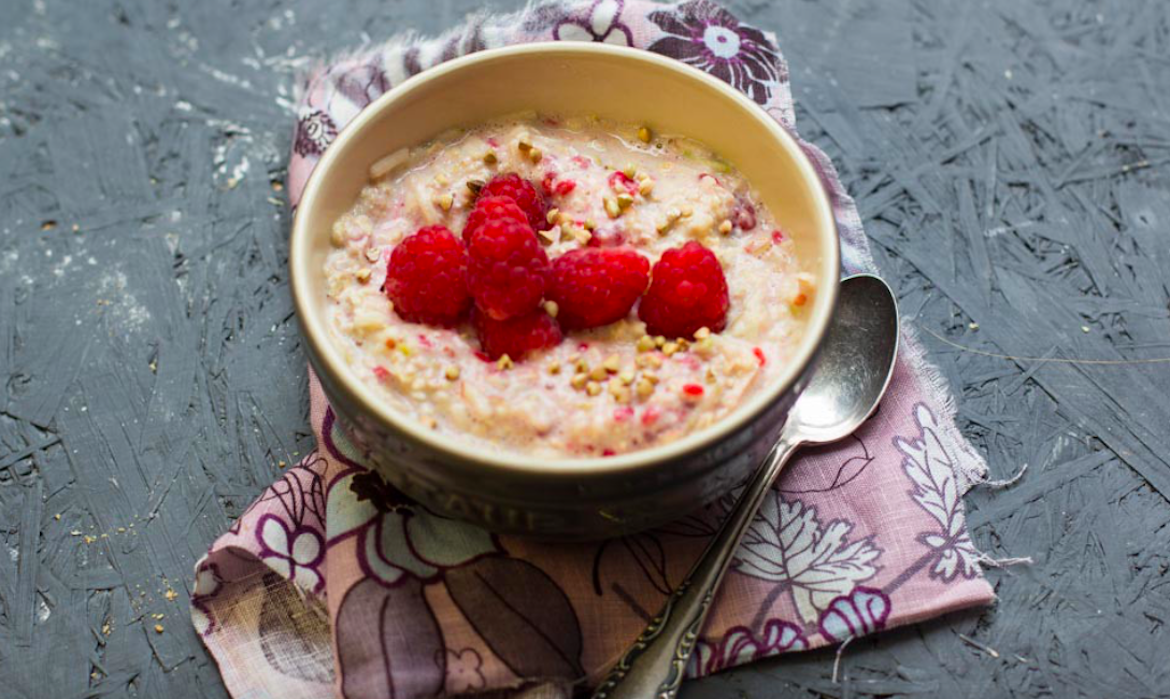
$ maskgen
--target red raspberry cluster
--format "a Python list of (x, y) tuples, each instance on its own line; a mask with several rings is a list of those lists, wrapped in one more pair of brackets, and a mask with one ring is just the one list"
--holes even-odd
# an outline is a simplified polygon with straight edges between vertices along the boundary
[[(533, 230), (545, 222), (547, 203), (532, 183), (514, 174), (498, 175), (482, 187), (462, 234), (462, 242), (444, 226), (429, 226), (404, 239), (388, 257), (385, 290), (400, 316), (408, 321), (450, 327), (470, 317), (484, 353), (493, 360), (506, 355), (517, 361), (531, 352), (560, 344), (564, 330), (586, 329), (610, 324), (626, 317), (640, 298), (639, 314), (650, 334), (688, 338), (702, 326), (716, 332), (724, 328), (729, 301), (726, 282), (719, 262), (709, 250), (694, 241), (665, 252), (651, 271), (649, 261), (629, 247), (590, 247), (569, 251), (550, 263)], [(555, 319), (541, 304), (546, 299), (557, 304)]]

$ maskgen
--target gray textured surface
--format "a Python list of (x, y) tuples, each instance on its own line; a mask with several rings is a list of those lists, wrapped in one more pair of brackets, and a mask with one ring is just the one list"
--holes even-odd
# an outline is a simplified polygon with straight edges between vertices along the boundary
[[(1170, 3), (1160, 1), (756, 1), (731, 3), (744, 18), (779, 31), (793, 74), (801, 130), (832, 154), (860, 205), (885, 273), (959, 398), (961, 422), (1002, 478), (1029, 464), (1025, 478), (1006, 491), (978, 490), (967, 499), (978, 542), (994, 555), (1033, 555), (1035, 566), (990, 574), (1001, 597), (997, 608), (938, 620), (849, 645), (834, 683), (832, 651), (795, 655), (693, 683), (684, 697), (925, 696), (1170, 696), (1170, 399), (1170, 364), (1147, 361), (1170, 356)], [(411, 26), (430, 33), (454, 22), (477, 3), (455, 0), (164, 4), (133, 0), (3, 2), (0, 6), (0, 506), (0, 695), (7, 697), (223, 697), (225, 690), (186, 618), (187, 585), (193, 561), (279, 470), (309, 447), (304, 369), (286, 286), (286, 205), (270, 181), (280, 180), (289, 144), (292, 76), (311, 57)]]

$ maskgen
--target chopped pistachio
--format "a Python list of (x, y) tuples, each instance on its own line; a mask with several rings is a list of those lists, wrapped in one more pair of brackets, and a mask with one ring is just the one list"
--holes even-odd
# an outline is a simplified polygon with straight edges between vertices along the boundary
[(537, 232), (538, 238), (542, 244), (549, 245), (560, 240), (562, 233), (562, 229), (558, 224), (549, 229), (543, 230)]
[(367, 268), (363, 268), (355, 273), (355, 277), (357, 281), (361, 284), (366, 284), (370, 280), (371, 274), (371, 270)]
[(639, 139), (644, 143), (650, 143), (652, 135), (650, 129), (645, 126), (641, 126), (637, 131), (637, 135)]
[(556, 375), (560, 373), (561, 369), (561, 365), (560, 362), (554, 361), (548, 365), (548, 373), (552, 375)]
[(672, 228), (681, 216), (681, 212), (677, 209), (672, 208), (667, 211), (665, 219), (656, 226), (656, 229), (659, 234), (664, 234)]
[(615, 354), (607, 357), (604, 361), (602, 365), (607, 372), (612, 373), (617, 373), (620, 368), (620, 358)]
[(723, 235), (727, 235), (730, 234), (733, 228), (732, 222), (729, 220), (723, 220), (718, 227), (718, 232)]
[(616, 218), (620, 215), (621, 211), (616, 200), (610, 197), (604, 197), (603, 202), (604, 208), (607, 214), (611, 218)]
[(589, 372), (589, 377), (596, 381), (602, 381), (606, 379), (608, 375), (606, 368), (601, 365), (592, 368)]
[(497, 367), (502, 370), (507, 370), (513, 367), (514, 363), (510, 356), (504, 353), (497, 362)]
[(633, 204), (634, 198), (627, 193), (623, 193), (616, 196), (616, 203), (619, 211), (623, 211)]
[(555, 301), (549, 300), (545, 301), (543, 305), (544, 309), (549, 316), (556, 318), (558, 314), (559, 310), (559, 305)]
[(444, 374), (447, 380), (454, 381), (458, 379), (460, 375), (460, 371), (459, 367), (453, 365), (446, 368)]
[(626, 370), (619, 373), (618, 377), (622, 384), (626, 385), (630, 385), (634, 381), (635, 375), (632, 370)]
[(482, 159), (485, 164), (492, 165), (496, 164), (498, 162), (498, 158), (494, 151), (488, 151), (483, 155)]
[(583, 246), (587, 244), (592, 239), (592, 235), (588, 230), (582, 229), (575, 229), (572, 235), (573, 239), (579, 244)]
[(449, 193), (445, 193), (435, 198), (435, 204), (442, 210), (446, 212), (450, 210), (453, 204), (453, 196)]
[(638, 339), (636, 347), (639, 352), (646, 352), (655, 348), (655, 340), (650, 335), (644, 335)]
[(573, 376), (570, 381), (570, 385), (576, 390), (581, 390), (585, 387), (588, 380), (587, 375), (579, 373)]
[(596, 381), (588, 381), (586, 384), (585, 389), (588, 395), (593, 396), (598, 395), (601, 391), (601, 385)]
[(548, 210), (548, 212), (546, 215), (546, 223), (552, 224), (557, 221), (560, 212), (558, 208), (554, 207)]
[(635, 391), (638, 397), (642, 399), (648, 398), (654, 391), (654, 384), (645, 379), (640, 379), (635, 386)]

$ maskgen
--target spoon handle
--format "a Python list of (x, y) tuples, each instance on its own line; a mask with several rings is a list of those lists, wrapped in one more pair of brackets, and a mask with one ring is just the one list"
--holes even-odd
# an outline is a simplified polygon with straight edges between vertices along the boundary
[(593, 699), (673, 699), (680, 687), (687, 664), (716, 591), (742, 539), (775, 479), (800, 443), (783, 434), (750, 480), (735, 506), (694, 566), (633, 644), (613, 667), (593, 695)]

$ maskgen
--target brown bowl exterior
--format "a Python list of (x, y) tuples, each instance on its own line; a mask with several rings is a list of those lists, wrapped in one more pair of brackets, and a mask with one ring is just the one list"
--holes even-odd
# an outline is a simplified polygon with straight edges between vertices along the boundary
[[(332, 144), (307, 182), (294, 222), (290, 258), (293, 293), (307, 352), (342, 428), (389, 482), (438, 513), (473, 521), (498, 532), (565, 540), (599, 539), (638, 531), (682, 516), (728, 492), (756, 466), (771, 447), (793, 402), (806, 384), (834, 309), (839, 275), (839, 248), (829, 200), (814, 169), (790, 135), (755, 104), (723, 83), (675, 61), (641, 51), (594, 44), (558, 43), (527, 45), (478, 53), (432, 68), (391, 91), (360, 113)], [(327, 329), (322, 269), (332, 222), (353, 205), (373, 161), (400, 148), (421, 143), (454, 126), (468, 126), (524, 109), (547, 113), (590, 113), (619, 121), (647, 123), (663, 133), (683, 133), (706, 143), (731, 162), (751, 181), (786, 233), (795, 241), (803, 268), (817, 276), (819, 288), (810, 309), (806, 334), (777, 383), (758, 392), (736, 411), (714, 425), (666, 445), (607, 458), (540, 460), (513, 451), (487, 448), (435, 433), (392, 411), (343, 361)]]

